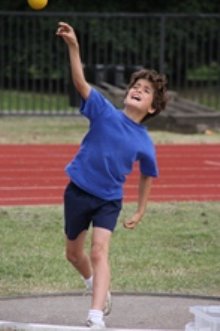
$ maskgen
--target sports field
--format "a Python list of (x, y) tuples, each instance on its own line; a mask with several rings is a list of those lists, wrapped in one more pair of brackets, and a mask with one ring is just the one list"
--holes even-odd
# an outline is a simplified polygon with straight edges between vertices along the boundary
[[(220, 133), (186, 135), (168, 132), (150, 132), (156, 144), (160, 175), (154, 182), (148, 210), (142, 222), (134, 232), (126, 232), (122, 226), (122, 220), (135, 211), (137, 191), (137, 183), (138, 169), (137, 164), (125, 185), (125, 203), (114, 238), (111, 252), (112, 274), (112, 285), (114, 291), (156, 292), (219, 295), (219, 254), (220, 250), (219, 239), (220, 161)], [(59, 118), (3, 117), (0, 121), (0, 216), (1, 223), (0, 240), (1, 245), (0, 296), (23, 294), (68, 292), (83, 288), (81, 280), (67, 264), (64, 258), (62, 197), (64, 188), (68, 180), (63, 169), (77, 151), (80, 142), (87, 129), (87, 122), (78, 117), (70, 118)]]

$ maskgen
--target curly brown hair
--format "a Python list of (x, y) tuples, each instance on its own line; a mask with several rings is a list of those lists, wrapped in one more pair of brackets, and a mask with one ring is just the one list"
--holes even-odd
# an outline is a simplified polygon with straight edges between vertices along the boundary
[(141, 69), (138, 71), (134, 72), (131, 76), (131, 78), (128, 86), (127, 91), (134, 86), (138, 79), (144, 79), (148, 81), (152, 84), (154, 92), (152, 107), (155, 111), (153, 114), (149, 113), (143, 118), (141, 122), (148, 120), (150, 118), (155, 116), (165, 109), (168, 100), (167, 93), (167, 80), (165, 75), (161, 74), (154, 70), (146, 69)]

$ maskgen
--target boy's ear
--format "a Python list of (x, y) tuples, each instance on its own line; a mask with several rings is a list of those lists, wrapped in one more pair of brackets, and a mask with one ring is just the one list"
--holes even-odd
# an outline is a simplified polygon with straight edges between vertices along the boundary
[(152, 108), (149, 108), (148, 113), (152, 114), (156, 112), (156, 109)]

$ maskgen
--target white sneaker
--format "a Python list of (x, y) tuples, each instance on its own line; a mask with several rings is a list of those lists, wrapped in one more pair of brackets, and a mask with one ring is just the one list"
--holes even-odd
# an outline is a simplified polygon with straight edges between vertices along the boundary
[(110, 314), (112, 309), (112, 303), (111, 294), (109, 290), (107, 293), (107, 296), (104, 308), (103, 307), (103, 312), (104, 316), (106, 316)]
[[(107, 293), (107, 296), (103, 310), (103, 315), (106, 316), (110, 314), (112, 309), (112, 303), (111, 294), (109, 290)], [(85, 292), (84, 290), (84, 294), (85, 296), (89, 295), (92, 295), (92, 289), (90, 287), (86, 287)]]
[(89, 318), (86, 322), (86, 324), (89, 328), (94, 329), (104, 329), (106, 328), (105, 323), (103, 320), (98, 323), (95, 322), (90, 319)]

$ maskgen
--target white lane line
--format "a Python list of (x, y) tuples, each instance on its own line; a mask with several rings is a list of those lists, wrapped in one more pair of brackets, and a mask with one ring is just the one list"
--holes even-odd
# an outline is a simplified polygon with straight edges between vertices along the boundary
[[(34, 191), (41, 190), (61, 190), (65, 188), (65, 185), (59, 186), (53, 185), (55, 186), (42, 186), (38, 184), (34, 185), (36, 186), (29, 186), (31, 185), (25, 186), (21, 186), (23, 185), (18, 186), (14, 186), (8, 187), (9, 186), (1, 187), (0, 186), (0, 191), (21, 191), (19, 190), (25, 191), (36, 190)], [(154, 185), (155, 189), (166, 188), (216, 188), (220, 187), (220, 183), (216, 183), (204, 184), (200, 183), (202, 184), (161, 184)], [(125, 186), (125, 190), (128, 189), (134, 189), (139, 187), (136, 185), (129, 185), (129, 184)]]
[[(87, 327), (75, 326), (55, 325), (46, 324), (28, 323), (13, 322), (7, 321), (0, 321), (0, 330), (7, 330), (28, 331), (77, 331), (87, 331), (91, 329)], [(111, 328), (106, 329), (109, 331), (169, 331), (167, 330), (159, 330), (153, 329), (155, 330), (149, 329), (127, 329)], [(179, 330), (171, 330), (174, 331), (181, 331)]]
[(58, 196), (44, 197), (41, 196), (37, 197), (29, 197), (23, 196), (25, 197), (13, 197), (7, 198), (1, 197), (0, 199), (0, 203), (3, 202), (14, 202), (31, 201), (49, 201), (49, 202), (53, 201), (62, 202), (62, 196)]
[(23, 190), (21, 191), (27, 190), (25, 191), (29, 190), (27, 191), (34, 190), (58, 190), (63, 189), (64, 191), (64, 186), (41, 186), (38, 184), (35, 186), (25, 186), (27, 187), (20, 185), (22, 186), (7, 187), (9, 186), (5, 187), (0, 187), (0, 191), (15, 191), (19, 190), (17, 191)]
[(216, 161), (215, 161), (208, 160), (204, 161), (204, 163), (209, 165), (216, 166), (220, 166), (220, 162)]

